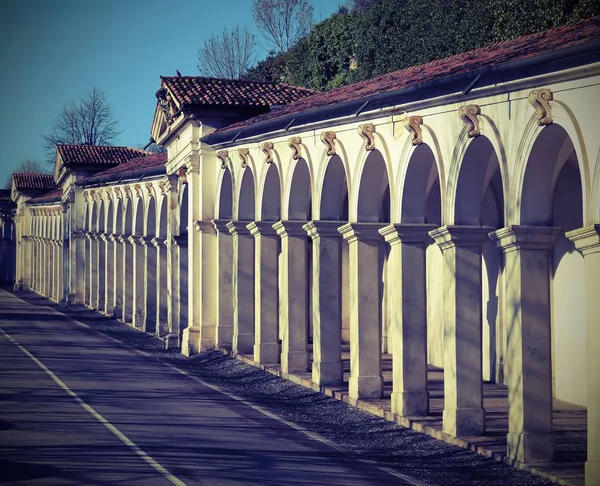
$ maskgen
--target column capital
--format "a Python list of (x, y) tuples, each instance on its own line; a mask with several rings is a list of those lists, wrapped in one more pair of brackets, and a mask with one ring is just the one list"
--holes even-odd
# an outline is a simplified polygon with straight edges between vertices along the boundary
[(228, 223), (232, 220), (226, 219), (214, 219), (211, 221), (216, 231), (220, 233), (225, 233), (229, 234), (229, 232)]
[(166, 247), (168, 246), (165, 238), (164, 238), (156, 236), (151, 239), (151, 241), (152, 245), (157, 248), (162, 247), (162, 246)]
[(82, 234), (86, 239), (91, 240), (92, 238), (90, 233), (86, 231), (82, 232)]
[(107, 237), (111, 242), (117, 242), (118, 240), (119, 235), (114, 233), (110, 233), (112, 234), (108, 234)]
[(180, 247), (181, 248), (187, 248), (188, 242), (188, 237), (187, 233), (182, 235), (177, 235), (172, 238), (172, 243), (176, 246)]
[(351, 243), (355, 241), (381, 241), (382, 236), (379, 232), (379, 230), (386, 226), (385, 223), (368, 223), (354, 222), (352, 223), (348, 223), (338, 228), (338, 232), (342, 235), (344, 239)]
[(391, 224), (384, 227), (379, 230), (380, 235), (383, 236), (386, 242), (393, 246), (400, 243), (426, 243), (431, 241), (432, 239), (429, 233), (437, 228), (437, 225), (427, 224)]
[(136, 235), (129, 235), (126, 239), (126, 241), (130, 243), (133, 246), (135, 246), (138, 241), (138, 236)]
[(214, 234), (216, 230), (212, 222), (212, 220), (198, 220), (193, 223), (194, 228), (197, 232), (201, 233), (205, 233)]
[(556, 241), (564, 232), (560, 227), (524, 225), (513, 225), (502, 228), (489, 233), (491, 240), (496, 242), (497, 246), (507, 253), (519, 250), (550, 250)]
[(247, 227), (250, 221), (231, 221), (226, 224), (227, 229), (229, 230), (230, 234), (234, 236), (237, 235), (241, 235), (250, 234), (250, 233)]
[(110, 237), (111, 236), (104, 233), (102, 233), (98, 235), (98, 238), (105, 242), (107, 242)]
[(126, 244), (127, 236), (122, 234), (116, 234), (114, 235), (116, 239), (121, 245), (125, 245)]
[(273, 222), (265, 221), (253, 221), (248, 224), (247, 228), (254, 237), (261, 236), (276, 236), (277, 234), (273, 226)]
[(84, 233), (81, 231), (72, 231), (71, 234), (71, 238), (76, 239), (81, 239), (84, 237)]
[(152, 246), (152, 237), (148, 236), (140, 236), (138, 239), (139, 244), (144, 247), (151, 246)]
[(489, 233), (495, 229), (489, 226), (459, 225), (446, 225), (429, 232), (429, 234), (442, 251), (455, 247), (481, 247), (489, 238)]
[(595, 253), (600, 252), (600, 223), (588, 226), (582, 227), (565, 233), (565, 236), (574, 243), (577, 250), (581, 252), (584, 256)]
[(341, 221), (313, 220), (303, 225), (303, 228), (311, 239), (316, 239), (320, 237), (341, 238), (341, 236), (338, 231), (339, 226), (340, 228)]
[(307, 235), (304, 227), (307, 223), (306, 221), (288, 220), (282, 220), (277, 222), (272, 225), (273, 228), (280, 237), (293, 236), (297, 236), (306, 237)]

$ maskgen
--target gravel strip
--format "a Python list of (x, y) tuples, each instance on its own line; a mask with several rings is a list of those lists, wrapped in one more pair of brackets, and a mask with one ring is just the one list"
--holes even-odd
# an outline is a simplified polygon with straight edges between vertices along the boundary
[(365, 459), (435, 485), (496, 485), (500, 486), (523, 485), (551, 485), (550, 481), (487, 458), (377, 417), (337, 400), (282, 379), (272, 374), (227, 356), (216, 350), (201, 353), (189, 359), (177, 351), (164, 351), (163, 342), (81, 305), (67, 306), (53, 302), (33, 292), (17, 292), (16, 296), (30, 303), (51, 307), (135, 349), (145, 351), (160, 361), (170, 364), (243, 399), (258, 405), (282, 418), (320, 435)]

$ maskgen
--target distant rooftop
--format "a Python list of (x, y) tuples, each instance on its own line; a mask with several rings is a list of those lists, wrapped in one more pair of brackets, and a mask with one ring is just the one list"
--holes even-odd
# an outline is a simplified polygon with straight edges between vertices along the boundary
[(17, 173), (13, 175), (13, 180), (17, 190), (51, 190), (56, 188), (56, 185), (54, 181), (53, 174), (43, 173), (27, 173), (25, 174)]
[(126, 147), (104, 146), (100, 146), (81, 144), (57, 144), (57, 150), (62, 158), (64, 165), (117, 165), (135, 158), (150, 155), (150, 153), (141, 149)]
[(163, 83), (173, 94), (179, 104), (207, 106), (267, 107), (288, 104), (314, 94), (313, 90), (301, 87), (296, 87), (281, 83), (272, 83), (248, 80), (233, 80), (203, 77), (183, 76), (166, 77), (161, 76)]

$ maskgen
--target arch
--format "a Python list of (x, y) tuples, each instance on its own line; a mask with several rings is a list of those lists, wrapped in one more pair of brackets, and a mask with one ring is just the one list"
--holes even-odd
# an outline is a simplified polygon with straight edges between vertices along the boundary
[(339, 154), (329, 157), (323, 176), (321, 188), (318, 198), (319, 204), (317, 218), (323, 220), (348, 220), (348, 203), (349, 183), (347, 177), (348, 173), (347, 168)]
[(112, 199), (109, 199), (108, 203), (106, 225), (105, 232), (111, 234), (115, 232), (114, 221), (114, 204)]
[(105, 232), (106, 224), (105, 206), (105, 202), (103, 199), (100, 201), (100, 205), (98, 219), (98, 223), (97, 230), (102, 233)]
[(536, 114), (532, 115), (527, 125), (517, 151), (514, 181), (511, 186), (512, 190), (510, 207), (514, 210), (511, 219), (516, 224), (527, 224), (521, 221), (525, 178), (534, 145), (540, 140), (539, 138), (546, 128), (554, 127), (552, 131), (559, 127), (565, 131), (573, 145), (582, 181), (582, 192), (584, 221), (588, 221), (592, 211), (588, 209), (588, 198), (590, 182), (589, 166), (584, 142), (583, 133), (576, 119), (570, 109), (563, 103), (555, 100), (551, 102), (553, 121), (552, 125), (538, 126)]
[(596, 224), (600, 223), (600, 149), (597, 154), (595, 169), (593, 186), (592, 187), (591, 203), (590, 212), (590, 223), (595, 223)]
[(439, 169), (439, 164), (434, 151), (428, 144), (424, 143), (414, 147), (411, 142), (412, 149), (399, 175), (398, 184), (398, 196), (396, 202), (396, 211), (392, 210), (392, 214), (396, 214), (395, 219), (403, 223), (433, 223), (441, 225), (443, 184)]
[(145, 220), (145, 236), (156, 236), (157, 229), (156, 208), (156, 202), (154, 197), (150, 195), (147, 208), (147, 214)]
[(312, 180), (310, 167), (304, 158), (300, 158), (293, 164), (291, 177), (288, 185), (289, 189), (284, 211), (285, 217), (290, 220), (301, 220), (305, 221), (311, 219), (311, 206)]
[(118, 233), (123, 234), (125, 231), (123, 217), (123, 204), (121, 199), (117, 199), (115, 206), (115, 232)]
[(125, 211), (123, 229), (124, 227), (124, 234), (131, 235), (133, 231), (133, 199), (128, 199), (125, 203)]
[(218, 182), (217, 191), (218, 198), (215, 205), (216, 210), (215, 213), (218, 219), (232, 219), (233, 215), (233, 181), (231, 171), (227, 168), (221, 171), (221, 175)]
[[(561, 125), (554, 123), (540, 130), (532, 145), (522, 178), (521, 192), (518, 198), (518, 217), (521, 224), (543, 225), (556, 224), (567, 230), (582, 226), (585, 220), (585, 201), (586, 187), (575, 147), (568, 133)], [(557, 222), (555, 211), (560, 208), (555, 207), (556, 191), (569, 206), (572, 211), (569, 215), (563, 213)]]
[(365, 222), (389, 222), (390, 218), (390, 187), (389, 168), (384, 156), (379, 150), (373, 150), (368, 154), (363, 163), (359, 165), (360, 172), (357, 172), (357, 180), (358, 182), (352, 206), (351, 217), (353, 220)]
[(167, 196), (163, 196), (161, 199), (158, 216), (159, 220), (158, 231), (158, 236), (162, 238), (167, 238), (168, 222), (168, 213), (167, 200), (168, 200)]
[(255, 218), (255, 179), (252, 170), (249, 166), (243, 169), (240, 186), (237, 200), (238, 202), (236, 206), (237, 216), (236, 220), (247, 221), (253, 221)]
[(281, 211), (281, 180), (279, 175), (280, 171), (275, 163), (271, 163), (267, 169), (265, 174), (264, 181), (262, 185), (262, 196), (260, 199), (260, 219), (263, 221), (277, 221), (280, 219)]
[(138, 235), (142, 235), (144, 231), (144, 201), (141, 197), (137, 199), (134, 210), (135, 213), (134, 220), (135, 221), (133, 229), (133, 234)]
[(188, 233), (189, 204), (188, 189), (188, 184), (182, 184), (179, 191), (179, 235), (184, 235)]
[[(339, 206), (339, 203), (328, 197), (326, 201), (323, 199), (327, 189), (335, 189), (330, 185), (335, 181), (344, 181), (344, 198), (350, 191), (352, 177), (345, 148), (342, 142), (336, 139), (337, 153), (331, 156), (327, 155), (327, 149), (323, 150), (321, 157), (320, 169), (315, 182), (313, 200), (315, 204), (314, 212), (316, 218), (324, 220), (331, 219), (340, 220), (342, 219), (347, 220), (347, 207), (346, 210), (346, 215), (343, 219), (339, 216), (332, 218), (325, 215), (332, 214), (332, 208), (331, 203), (335, 207)], [(328, 205), (323, 212), (321, 206), (324, 202)], [(329, 169), (333, 162), (333, 169)]]
[(93, 232), (97, 232), (98, 230), (98, 204), (94, 201), (92, 204), (91, 214), (90, 221), (90, 231)]

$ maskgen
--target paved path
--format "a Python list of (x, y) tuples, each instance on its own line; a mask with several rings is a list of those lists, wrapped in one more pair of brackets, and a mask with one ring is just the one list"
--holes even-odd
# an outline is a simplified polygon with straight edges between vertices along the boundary
[(405, 485), (409, 482), (337, 450), (244, 403), (191, 379), (156, 361), (139, 355), (48, 307), (31, 305), (0, 289), (0, 482), (4, 484), (98, 484), (158, 485), (179, 484), (222, 485)]

